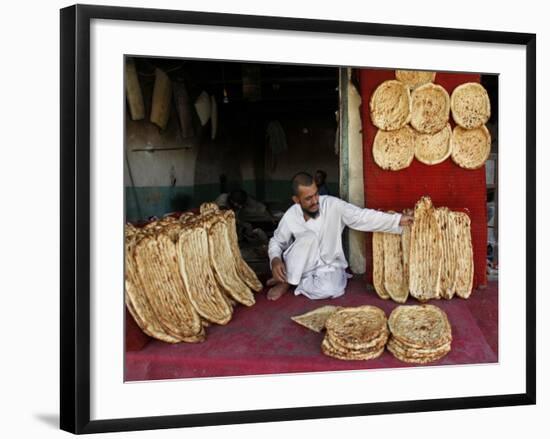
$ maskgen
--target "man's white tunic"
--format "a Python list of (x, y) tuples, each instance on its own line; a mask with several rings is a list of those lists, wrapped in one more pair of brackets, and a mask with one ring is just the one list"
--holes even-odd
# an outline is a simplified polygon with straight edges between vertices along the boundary
[(390, 214), (367, 208), (363, 209), (332, 196), (319, 196), (319, 215), (314, 219), (305, 220), (301, 206), (297, 203), (288, 209), (280, 221), (268, 248), (270, 264), (276, 256), (282, 258), (285, 263), (288, 283), (296, 286), (295, 295), (302, 294), (311, 299), (335, 298), (344, 294), (348, 276), (344, 270), (348, 265), (342, 247), (342, 233), (345, 226), (361, 231), (401, 233), (403, 229), (398, 225), (402, 214)]

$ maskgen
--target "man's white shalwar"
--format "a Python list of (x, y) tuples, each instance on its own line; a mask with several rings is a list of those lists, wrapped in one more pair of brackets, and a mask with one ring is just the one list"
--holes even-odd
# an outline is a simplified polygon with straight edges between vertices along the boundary
[(401, 233), (403, 228), (399, 224), (402, 214), (390, 214), (367, 208), (363, 209), (332, 196), (319, 196), (319, 214), (315, 219), (311, 218), (306, 221), (300, 205), (295, 204), (285, 212), (269, 244), (268, 252), (271, 265), (275, 257), (282, 257), (285, 264), (288, 284), (296, 285), (295, 295), (301, 294), (311, 299), (335, 298), (344, 294), (348, 276), (344, 269), (348, 266), (342, 247), (342, 233), (345, 226), (361, 231)]

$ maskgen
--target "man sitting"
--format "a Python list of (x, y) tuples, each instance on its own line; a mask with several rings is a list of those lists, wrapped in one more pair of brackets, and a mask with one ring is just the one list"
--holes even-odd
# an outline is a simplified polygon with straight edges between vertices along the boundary
[(273, 277), (267, 282), (271, 288), (267, 294), (268, 299), (276, 300), (288, 291), (291, 285), (295, 285), (295, 295), (302, 294), (311, 299), (335, 298), (344, 294), (348, 276), (345, 270), (348, 265), (342, 247), (342, 232), (346, 226), (359, 231), (401, 233), (403, 225), (411, 224), (413, 219), (410, 215), (391, 214), (365, 208), (361, 208), (332, 196), (320, 196), (312, 176), (303, 171), (293, 176), (292, 183), (294, 205), (286, 211), (269, 243), (268, 251)]

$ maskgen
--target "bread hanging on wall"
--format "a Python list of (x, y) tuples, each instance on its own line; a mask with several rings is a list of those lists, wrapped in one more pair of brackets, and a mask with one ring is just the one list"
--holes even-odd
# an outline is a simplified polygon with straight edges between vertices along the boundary
[(131, 120), (141, 120), (145, 118), (145, 112), (143, 96), (136, 69), (134, 58), (126, 58), (125, 67), (125, 75), (126, 95), (130, 113)]
[(170, 114), (172, 94), (172, 84), (170, 79), (166, 73), (159, 68), (155, 68), (155, 79), (153, 92), (152, 105), (150, 120), (162, 130), (164, 130), (167, 126)]
[(460, 126), (466, 129), (471, 129), (478, 128), (487, 123), (491, 114), (491, 108), (489, 96), (485, 88), (480, 83), (471, 82), (462, 84), (455, 88), (451, 96), (451, 110), (454, 121)]

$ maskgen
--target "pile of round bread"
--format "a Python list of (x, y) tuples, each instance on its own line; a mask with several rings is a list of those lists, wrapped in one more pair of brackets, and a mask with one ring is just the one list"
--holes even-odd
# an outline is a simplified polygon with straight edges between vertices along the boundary
[[(373, 156), (377, 165), (386, 170), (396, 171), (409, 167), (414, 158), (427, 165), (433, 165), (441, 163), (449, 157), (459, 166), (466, 169), (476, 169), (481, 167), (489, 157), (491, 145), (491, 136), (485, 125), (490, 116), (490, 99), (484, 87), (478, 83), (471, 82), (462, 84), (454, 89), (451, 98), (443, 87), (434, 83), (436, 72), (396, 70), (396, 79), (385, 81), (378, 86), (371, 97), (370, 104), (370, 113), (372, 122), (378, 129), (373, 145)], [(448, 120), (450, 112), (456, 125), (452, 130)]]
[(214, 203), (205, 203), (201, 206), (200, 215), (185, 213), (178, 217), (167, 217), (138, 228), (130, 224), (125, 226), (125, 303), (136, 322), (147, 335), (169, 343), (188, 342), (192, 343), (204, 341), (206, 337), (205, 328), (212, 324), (225, 325), (231, 320), (234, 306), (238, 303), (251, 307), (255, 302), (254, 293), (262, 290), (262, 285), (255, 274), (242, 258), (238, 245), (234, 213), (230, 211), (220, 211)]
[(446, 355), (451, 349), (452, 336), (451, 327), (445, 312), (436, 306), (424, 304), (425, 305), (399, 306), (393, 310), (388, 320), (388, 325), (391, 335), (387, 345), (389, 351), (399, 360), (410, 363), (429, 363), (440, 359)]
[(378, 296), (384, 299), (391, 299), (399, 303), (404, 303), (410, 295), (423, 302), (433, 299), (451, 299), (456, 295), (464, 299), (469, 298), (472, 293), (474, 269), (470, 217), (464, 212), (452, 211), (446, 207), (434, 207), (430, 197), (424, 196), (416, 203), (414, 211), (414, 221), (412, 226), (404, 226), (402, 235), (377, 232), (373, 232), (373, 285)]
[[(378, 358), (383, 354), (385, 347), (399, 360), (411, 363), (426, 363), (439, 360), (451, 350), (452, 335), (449, 321), (444, 311), (433, 305), (418, 305), (408, 306), (400, 305), (393, 310), (388, 320), (383, 310), (375, 306), (366, 305), (362, 306), (333, 309), (325, 321), (326, 333), (321, 345), (321, 350), (325, 355), (342, 360), (368, 360)], [(327, 311), (326, 307), (321, 307), (318, 311), (325, 316)], [(306, 314), (311, 319), (315, 314), (315, 310)]]
[(387, 319), (383, 310), (373, 306), (366, 305), (361, 307), (351, 308), (344, 308), (337, 311), (326, 320), (326, 333), (321, 346), (323, 353), (334, 358), (348, 360), (367, 360), (377, 358), (383, 353), (388, 337)]

